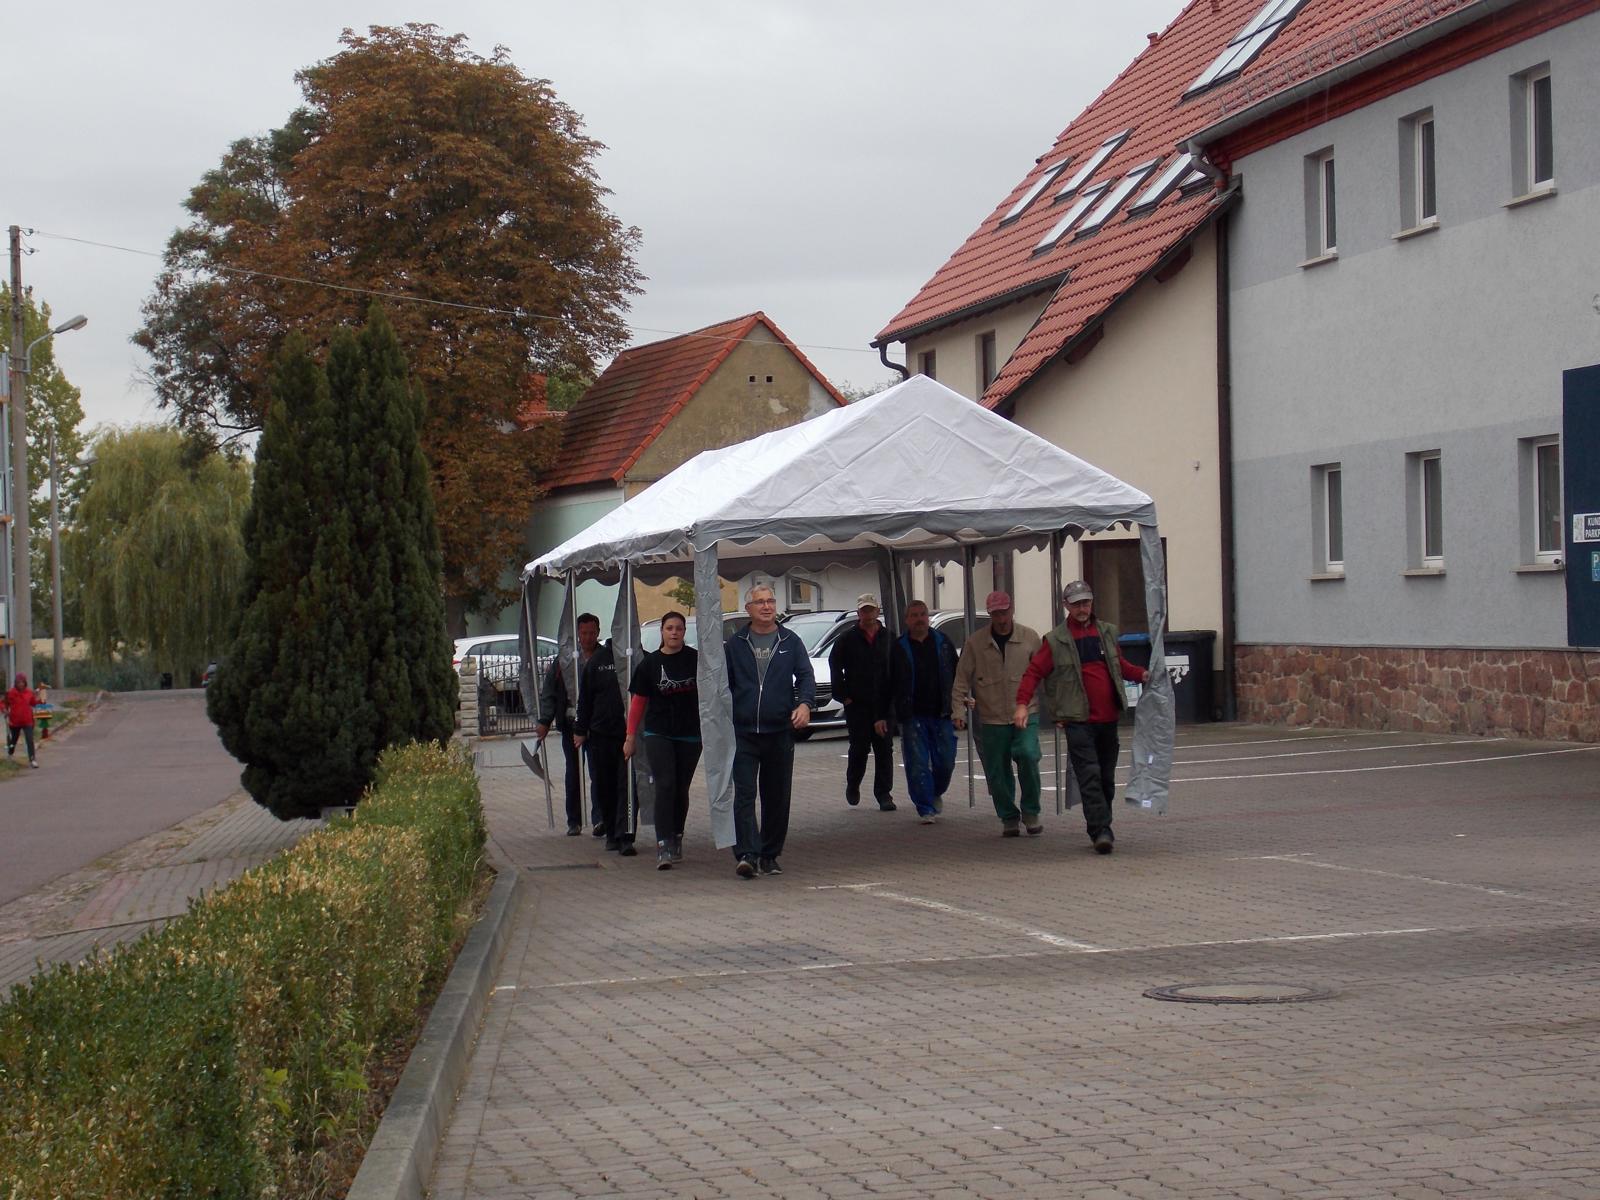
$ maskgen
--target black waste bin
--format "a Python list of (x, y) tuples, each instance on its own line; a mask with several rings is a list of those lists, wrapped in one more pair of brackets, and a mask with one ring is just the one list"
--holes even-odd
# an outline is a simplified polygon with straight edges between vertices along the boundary
[[(1170, 631), (1163, 637), (1167, 669), (1174, 682), (1174, 719), (1181, 724), (1209, 722), (1214, 719), (1213, 650), (1216, 633), (1210, 630)], [(1150, 647), (1148, 634), (1132, 633), (1119, 635), (1119, 641), (1124, 658), (1141, 666), (1148, 666)]]
[(161, 690), (169, 690), (173, 688), (173, 674), (170, 672), (161, 673), (159, 685)]

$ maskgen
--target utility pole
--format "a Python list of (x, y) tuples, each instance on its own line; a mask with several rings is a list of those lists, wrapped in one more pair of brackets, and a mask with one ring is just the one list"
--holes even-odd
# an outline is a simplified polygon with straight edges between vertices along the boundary
[(26, 418), (27, 388), (25, 353), (24, 309), (21, 266), (22, 254), (20, 226), (9, 227), (10, 249), (11, 326), (9, 427), (11, 442), (11, 463), (9, 497), (10, 517), (9, 527), (11, 555), (10, 630), (12, 645), (10, 677), (23, 672), (32, 680), (31, 587), (29, 559)]
[(52, 587), (53, 685), (58, 689), (64, 688), (64, 645), (61, 556), (59, 521), (57, 444), (55, 427), (53, 421), (49, 433), (49, 485)]

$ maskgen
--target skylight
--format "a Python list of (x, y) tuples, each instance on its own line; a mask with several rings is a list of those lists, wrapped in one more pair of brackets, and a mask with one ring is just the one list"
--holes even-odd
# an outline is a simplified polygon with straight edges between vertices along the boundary
[(1106, 139), (1094, 153), (1060, 190), (1055, 199), (1060, 200), (1071, 195), (1090, 180), (1098, 169), (1106, 160), (1129, 136), (1130, 130), (1124, 130)]
[(1034, 253), (1045, 253), (1064, 237), (1109, 187), (1109, 182), (1092, 186), (1084, 191), (1072, 206), (1049, 232), (1036, 245)]
[(1147, 189), (1138, 198), (1130, 208), (1131, 213), (1151, 208), (1160, 203), (1193, 167), (1193, 154), (1182, 154), (1175, 158)]
[(1160, 159), (1153, 159), (1131, 169), (1110, 191), (1077, 231), (1077, 236), (1082, 237), (1094, 232), (1104, 225), (1120, 208), (1129, 195), (1144, 182), (1159, 163)]
[(1303, 5), (1306, 0), (1268, 0), (1264, 7), (1233, 38), (1219, 55), (1186, 90), (1185, 96), (1190, 96), (1242, 71), (1282, 29)]
[(1047, 169), (1001, 219), (1000, 224), (1005, 225), (1019, 218), (1038, 197), (1056, 178), (1071, 159), (1064, 159)]

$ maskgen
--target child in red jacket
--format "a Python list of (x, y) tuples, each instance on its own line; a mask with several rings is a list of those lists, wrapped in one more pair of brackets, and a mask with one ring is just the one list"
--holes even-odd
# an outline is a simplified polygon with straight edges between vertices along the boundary
[(35, 756), (34, 733), (34, 706), (38, 698), (30, 687), (25, 673), (17, 673), (13, 687), (5, 693), (4, 704), (8, 727), (7, 750), (8, 756), (13, 755), (20, 735), (25, 740), (30, 767), (36, 769), (39, 765)]

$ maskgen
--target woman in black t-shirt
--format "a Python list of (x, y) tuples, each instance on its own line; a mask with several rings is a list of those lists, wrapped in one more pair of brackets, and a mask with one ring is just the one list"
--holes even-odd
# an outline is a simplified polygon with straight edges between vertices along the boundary
[(631, 702), (623, 754), (632, 759), (642, 726), (646, 761), (655, 784), (655, 817), (658, 869), (665, 870), (682, 860), (682, 842), (689, 805), (689, 790), (702, 751), (697, 686), (697, 651), (684, 645), (687, 618), (674, 610), (661, 618), (661, 648), (645, 655), (630, 680)]

